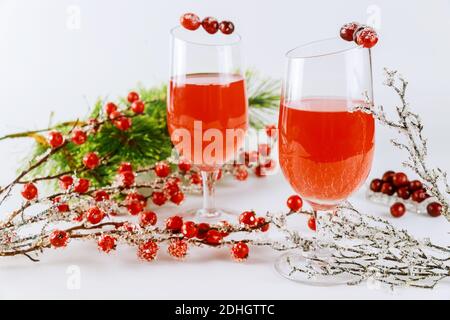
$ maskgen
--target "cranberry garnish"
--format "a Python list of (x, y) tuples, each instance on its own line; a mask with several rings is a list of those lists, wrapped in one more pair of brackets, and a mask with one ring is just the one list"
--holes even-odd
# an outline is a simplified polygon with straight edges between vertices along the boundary
[(216, 34), (219, 29), (219, 24), (217, 20), (215, 18), (211, 17), (208, 17), (204, 18), (201, 24), (205, 31), (209, 33), (210, 34)]
[(342, 27), (340, 31), (340, 34), (341, 38), (347, 41), (353, 41), (355, 32), (360, 26), (359, 24), (355, 22), (351, 22), (344, 25)]
[(180, 24), (185, 28), (189, 30), (196, 30), (200, 27), (201, 23), (200, 19), (196, 14), (192, 13), (186, 13), (180, 17)]
[(363, 46), (365, 48), (371, 48), (377, 44), (378, 40), (378, 36), (375, 30), (369, 27), (366, 27), (356, 33), (355, 38), (355, 42), (359, 45)]
[(393, 185), (387, 182), (384, 182), (381, 187), (381, 191), (384, 195), (385, 194), (392, 196), (395, 192), (395, 189)]
[(371, 181), (370, 188), (373, 192), (379, 192), (381, 191), (381, 187), (383, 182), (379, 179), (375, 179)]
[(224, 34), (229, 35), (233, 33), (235, 28), (233, 23), (230, 21), (222, 21), (219, 26), (220, 31)]
[(398, 218), (404, 215), (406, 211), (406, 208), (404, 204), (402, 203), (396, 203), (392, 205), (390, 209), (391, 215), (397, 218)]

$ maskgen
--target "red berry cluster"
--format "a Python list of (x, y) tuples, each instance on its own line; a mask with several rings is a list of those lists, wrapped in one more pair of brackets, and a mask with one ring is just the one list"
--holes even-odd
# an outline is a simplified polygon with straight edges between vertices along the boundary
[(223, 34), (228, 35), (232, 34), (235, 28), (233, 22), (224, 20), (219, 23), (217, 19), (213, 17), (207, 17), (202, 20), (194, 13), (185, 13), (180, 18), (180, 23), (185, 29), (193, 31), (198, 29), (201, 25), (204, 30), (210, 34), (215, 34), (220, 30)]
[[(420, 203), (431, 197), (427, 192), (420, 180), (414, 180), (410, 181), (405, 173), (402, 172), (386, 171), (383, 175), (381, 179), (373, 179), (370, 184), (370, 191), (377, 193), (381, 193), (387, 196), (392, 196), (396, 195), (400, 202), (394, 203), (391, 207), (391, 214), (395, 217), (400, 217), (404, 215), (406, 211), (406, 208), (402, 200), (410, 200), (416, 203)], [(427, 205), (427, 211), (430, 216), (436, 217), (441, 215), (442, 205), (436, 202), (433, 202)]]
[(352, 22), (346, 24), (342, 26), (340, 30), (340, 34), (341, 38), (347, 41), (355, 41), (359, 45), (365, 48), (371, 48), (375, 46), (378, 41), (378, 35), (374, 29), (366, 25), (360, 24), (356, 22)]

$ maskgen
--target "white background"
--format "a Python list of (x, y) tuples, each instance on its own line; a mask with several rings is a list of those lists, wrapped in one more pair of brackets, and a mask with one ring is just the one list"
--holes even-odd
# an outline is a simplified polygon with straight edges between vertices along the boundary
[[(450, 105), (450, 61), (450, 0), (412, 1), (276, 1), (260, 0), (196, 1), (180, 0), (176, 1), (48, 0), (0, 0), (0, 136), (7, 133), (48, 126), (50, 112), (55, 112), (54, 121), (73, 119), (88, 112), (90, 106), (100, 96), (116, 97), (125, 94), (139, 82), (148, 87), (166, 81), (168, 74), (169, 48), (168, 30), (177, 23), (181, 13), (192, 11), (202, 16), (210, 15), (233, 20), (244, 39), (247, 65), (270, 77), (281, 78), (284, 67), (284, 52), (300, 44), (336, 35), (340, 26), (347, 21), (375, 22), (379, 28), (380, 40), (374, 51), (375, 101), (391, 109), (398, 100), (383, 84), (383, 66), (397, 69), (410, 80), (409, 99), (414, 109), (422, 115), (430, 145), (430, 162), (450, 172), (450, 155), (448, 149)], [(408, 289), (391, 293), (366, 287), (321, 289), (302, 286), (281, 279), (271, 270), (276, 254), (258, 249), (247, 264), (236, 264), (228, 260), (226, 251), (195, 252), (188, 261), (180, 264), (165, 257), (153, 264), (138, 263), (132, 250), (124, 249), (111, 258), (97, 254), (94, 244), (76, 244), (62, 253), (49, 252), (40, 264), (32, 264), (23, 258), (3, 260), (0, 264), (0, 298), (32, 297), (111, 298), (343, 298), (450, 298), (450, 285), (446, 282), (433, 292)], [(234, 200), (236, 209), (279, 210), (291, 191), (280, 173), (263, 181), (250, 181), (236, 187), (230, 182), (219, 190), (219, 203), (229, 203)], [(394, 222), (422, 237), (430, 236), (437, 241), (448, 241), (449, 226), (445, 220), (411, 215)], [(0, 186), (12, 179), (21, 159), (30, 148), (27, 141), (2, 141), (0, 147)], [(380, 127), (377, 136), (377, 153), (371, 176), (379, 176), (387, 169), (399, 169), (402, 156), (387, 141), (394, 133)], [(68, 290), (66, 269), (72, 264), (80, 267), (82, 283), (80, 290)], [(389, 218), (385, 208), (362, 204), (364, 209)], [(364, 201), (360, 195), (355, 198), (356, 204)], [(200, 199), (194, 198), (189, 203), (198, 203)], [(304, 224), (299, 222), (300, 227), (306, 231)]]

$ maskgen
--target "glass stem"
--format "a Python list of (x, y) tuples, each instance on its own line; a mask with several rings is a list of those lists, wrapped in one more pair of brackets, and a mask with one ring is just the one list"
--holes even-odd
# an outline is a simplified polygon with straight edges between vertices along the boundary
[(203, 190), (203, 207), (202, 211), (204, 216), (213, 217), (218, 215), (215, 205), (215, 183), (219, 170), (212, 171), (201, 171)]
[(318, 246), (321, 247), (321, 244), (324, 243), (328, 242), (331, 238), (331, 236), (324, 226), (327, 222), (331, 219), (334, 212), (333, 210), (314, 210), (314, 215), (316, 226), (316, 237)]

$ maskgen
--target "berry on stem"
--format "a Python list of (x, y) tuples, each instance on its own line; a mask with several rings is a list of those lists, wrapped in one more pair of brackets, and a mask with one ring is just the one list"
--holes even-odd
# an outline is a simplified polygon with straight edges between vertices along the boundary
[(237, 167), (234, 173), (234, 177), (238, 180), (240, 181), (244, 181), (247, 180), (248, 176), (249, 175), (247, 170), (245, 166), (241, 166)]
[(83, 145), (87, 140), (87, 133), (80, 129), (74, 129), (71, 136), (71, 140), (74, 144), (79, 145)]
[(201, 23), (204, 30), (210, 34), (216, 34), (219, 29), (219, 24), (217, 20), (213, 17), (207, 17), (203, 19), (202, 23)]
[(24, 198), (29, 201), (31, 201), (38, 197), (38, 190), (36, 186), (32, 183), (28, 183), (24, 185), (21, 193)]
[(155, 241), (151, 240), (150, 240), (140, 244), (138, 248), (138, 257), (143, 260), (148, 261), (153, 261), (156, 257), (159, 249), (158, 245)]
[(68, 242), (69, 238), (69, 236), (67, 232), (59, 230), (54, 230), (50, 235), (49, 240), (51, 245), (55, 248), (61, 248), (66, 246)]
[(168, 249), (168, 253), (173, 257), (179, 259), (186, 257), (188, 249), (188, 245), (186, 241), (182, 239), (172, 239), (169, 244)]
[(61, 197), (57, 197), (52, 200), (53, 204), (55, 204), (58, 211), (58, 212), (62, 213), (69, 212), (70, 210), (70, 208), (68, 204), (61, 202)]
[(251, 227), (255, 227), (257, 224), (257, 220), (256, 215), (254, 211), (246, 211), (242, 213), (241, 214), (239, 218), (239, 223), (242, 225)]
[(166, 195), (162, 192), (153, 192), (152, 197), (152, 201), (155, 205), (160, 206), (164, 205), (166, 203), (167, 199)]
[(396, 203), (395, 203), (391, 206), (390, 211), (392, 216), (397, 218), (401, 217), (405, 214), (406, 210), (405, 204), (398, 202)]
[(187, 172), (191, 169), (191, 165), (190, 161), (189, 161), (185, 159), (181, 159), (178, 164), (178, 166), (179, 170), (183, 172)]
[(209, 224), (207, 223), (201, 223), (197, 225), (197, 238), (201, 240), (205, 239), (208, 232), (211, 228)]
[(163, 178), (168, 176), (170, 174), (171, 170), (170, 166), (165, 162), (160, 162), (155, 165), (155, 174), (159, 177)]
[(310, 216), (308, 220), (308, 225), (309, 229), (313, 230), (311, 231), (316, 231), (316, 220), (314, 216)]
[(96, 207), (92, 207), (87, 211), (86, 216), (88, 222), (94, 225), (99, 223), (104, 219), (105, 215), (105, 214), (100, 208)]
[(270, 226), (270, 224), (265, 221), (267, 220), (263, 217), (258, 217), (257, 220), (257, 225), (259, 229), (263, 232), (267, 232), (269, 230)]
[(194, 222), (190, 221), (186, 221), (188, 222), (184, 222), (181, 229), (182, 234), (187, 238), (193, 238), (197, 236), (198, 230), (197, 226)]
[(300, 196), (296, 195), (291, 195), (287, 200), (287, 205), (289, 209), (295, 212), (296, 212), (300, 211), (303, 205), (303, 202)]
[(132, 164), (128, 162), (123, 162), (125, 163), (121, 163), (120, 167), (119, 165), (118, 171), (119, 173), (128, 172), (132, 172), (133, 170)]
[(139, 223), (141, 227), (152, 226), (156, 225), (157, 221), (157, 216), (155, 212), (151, 211), (145, 211), (141, 213), (139, 217)]
[(73, 185), (74, 181), (73, 177), (72, 176), (64, 175), (59, 180), (59, 184), (62, 189), (67, 190)]
[(87, 192), (89, 190), (90, 186), (90, 182), (88, 179), (80, 178), (74, 188), (74, 190), (76, 193), (83, 194)]
[(53, 148), (57, 148), (63, 145), (64, 141), (64, 138), (60, 132), (56, 131), (53, 131), (49, 133), (48, 137), (48, 141), (49, 145)]
[(131, 106), (132, 111), (136, 114), (140, 114), (144, 113), (145, 109), (145, 103), (143, 101), (139, 100), (134, 102), (133, 102)]
[(135, 174), (131, 171), (127, 171), (120, 173), (120, 178), (122, 185), (124, 185), (126, 187), (131, 187), (135, 182)]
[(169, 217), (166, 221), (166, 229), (170, 231), (175, 233), (179, 233), (181, 230), (183, 226), (183, 219), (179, 216), (171, 216), (173, 217)]
[(134, 103), (136, 101), (140, 100), (140, 97), (138, 93), (133, 91), (129, 92), (129, 93), (127, 97), (128, 102), (130, 103)]
[(223, 237), (221, 233), (217, 230), (213, 229), (210, 229), (206, 234), (205, 241), (210, 245), (217, 246), (215, 245), (220, 245), (223, 239)]
[(110, 199), (110, 197), (108, 193), (106, 191), (102, 190), (99, 190), (94, 193), (94, 198), (96, 202), (100, 202), (105, 201)]
[(143, 203), (141, 201), (137, 200), (131, 200), (127, 205), (127, 209), (130, 214), (134, 216), (139, 214), (139, 213), (143, 211), (144, 207)]
[(219, 29), (223, 34), (228, 35), (232, 34), (234, 32), (235, 28), (234, 24), (230, 21), (222, 21), (219, 25)]
[(100, 165), (100, 159), (98, 155), (94, 152), (89, 152), (91, 153), (87, 153), (83, 158), (83, 163), (88, 169), (92, 170), (96, 168)]
[(196, 30), (200, 27), (201, 23), (200, 19), (196, 14), (192, 13), (184, 13), (180, 18), (180, 24), (185, 28), (192, 31)]
[(247, 259), (249, 254), (249, 248), (247, 244), (243, 242), (239, 242), (234, 244), (231, 250), (232, 255), (235, 260), (239, 261), (243, 261)]
[(113, 122), (116, 128), (122, 131), (126, 131), (131, 128), (132, 124), (132, 122), (131, 118), (130, 118), (123, 116)]
[(102, 235), (98, 240), (98, 242), (97, 242), (99, 250), (104, 251), (102, 252), (108, 253), (116, 249), (116, 238), (113, 237), (108, 235)]
[(108, 116), (112, 114), (112, 113), (117, 111), (118, 110), (118, 106), (114, 103), (113, 102), (109, 102), (105, 105), (104, 110), (105, 112)]
[(176, 192), (175, 194), (171, 195), (170, 200), (172, 202), (177, 205), (179, 205), (183, 202), (185, 197), (183, 192)]

